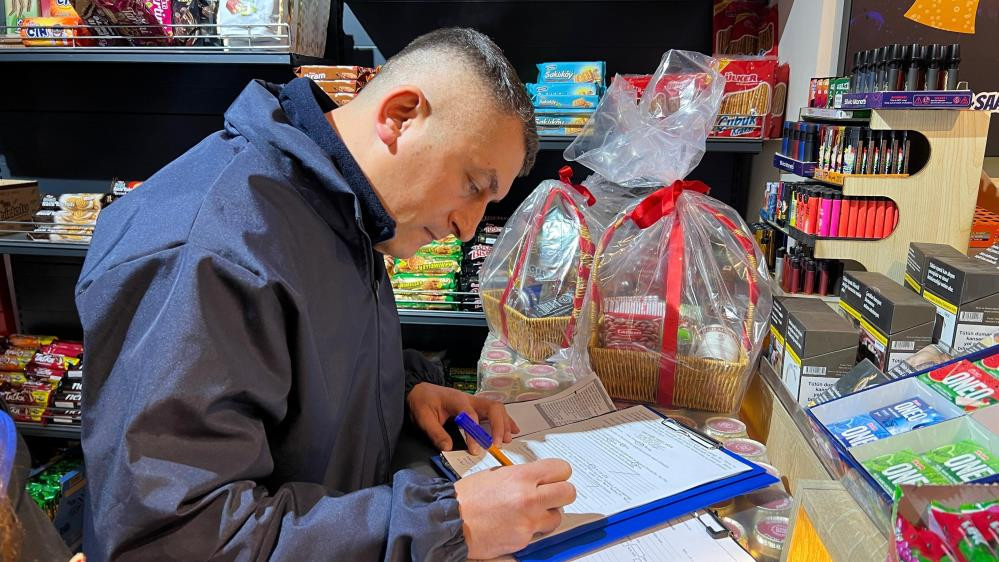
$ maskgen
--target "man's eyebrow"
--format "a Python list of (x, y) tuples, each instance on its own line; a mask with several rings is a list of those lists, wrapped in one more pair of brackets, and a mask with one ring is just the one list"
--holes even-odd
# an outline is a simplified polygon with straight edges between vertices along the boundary
[(490, 192), (494, 195), (498, 194), (498, 182), (497, 175), (495, 169), (491, 169), (487, 171), (489, 178), (489, 188)]

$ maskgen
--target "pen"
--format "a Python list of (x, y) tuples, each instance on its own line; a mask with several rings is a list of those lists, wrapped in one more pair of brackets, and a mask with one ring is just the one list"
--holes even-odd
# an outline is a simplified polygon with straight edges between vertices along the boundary
[(467, 435), (473, 439), (486, 450), (499, 462), (504, 466), (512, 466), (513, 464), (495, 445), (492, 438), (486, 431), (463, 411), (456, 416), (455, 421), (459, 427), (465, 431)]

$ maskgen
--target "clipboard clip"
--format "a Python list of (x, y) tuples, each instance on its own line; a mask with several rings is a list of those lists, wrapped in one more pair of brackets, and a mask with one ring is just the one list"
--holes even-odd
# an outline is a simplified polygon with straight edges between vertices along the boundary
[(713, 449), (718, 449), (722, 448), (722, 443), (699, 431), (688, 427), (670, 418), (665, 418), (660, 421), (666, 427), (675, 432), (683, 435), (706, 448)]

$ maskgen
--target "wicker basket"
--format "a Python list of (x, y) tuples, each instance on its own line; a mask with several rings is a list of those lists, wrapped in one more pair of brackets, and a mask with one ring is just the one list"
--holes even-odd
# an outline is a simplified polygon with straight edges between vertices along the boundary
[[(746, 348), (748, 338), (743, 337), (738, 360), (734, 362), (684, 355), (667, 359), (675, 364), (672, 384), (673, 392), (671, 397), (659, 396), (662, 371), (661, 352), (600, 347), (599, 331), (601, 325), (600, 292), (596, 285), (596, 276), (591, 313), (591, 330), (588, 345), (591, 366), (612, 397), (624, 400), (719, 412), (731, 412), (737, 409), (744, 389), (752, 371), (749, 367), (749, 352)], [(705, 206), (704, 211), (709, 212), (737, 238), (752, 268), (757, 268), (752, 242), (740, 229), (725, 216)], [(601, 255), (618, 228), (632, 217), (624, 213), (609, 227), (595, 253), (593, 267), (595, 272), (599, 272)], [(743, 327), (746, 335), (752, 330), (756, 298), (752, 296)], [(755, 285), (750, 275), (751, 295), (757, 294)], [(671, 213), (675, 195), (667, 206)]]
[[(502, 337), (509, 347), (532, 362), (543, 362), (553, 355), (557, 349), (568, 347), (572, 337), (572, 333), (582, 307), (593, 260), (594, 245), (584, 214), (566, 189), (554, 188), (548, 195), (541, 211), (537, 214), (508, 279), (506, 289), (481, 290), (483, 309), (490, 326), (499, 326)], [(532, 249), (538, 233), (542, 227), (546, 215), (558, 200), (562, 200), (574, 211), (579, 223), (579, 253), (571, 315), (534, 318), (528, 316), (508, 303), (509, 294), (513, 291), (525, 262)], [(562, 180), (566, 187), (581, 188), (570, 183), (564, 174)]]

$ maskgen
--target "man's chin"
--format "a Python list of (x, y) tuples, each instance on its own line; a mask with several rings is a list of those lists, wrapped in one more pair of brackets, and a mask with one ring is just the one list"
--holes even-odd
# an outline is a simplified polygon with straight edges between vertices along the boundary
[(412, 257), (418, 250), (420, 246), (416, 246), (408, 243), (403, 243), (394, 239), (378, 245), (375, 248), (384, 254), (390, 255), (396, 258), (404, 259)]

